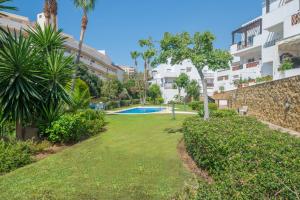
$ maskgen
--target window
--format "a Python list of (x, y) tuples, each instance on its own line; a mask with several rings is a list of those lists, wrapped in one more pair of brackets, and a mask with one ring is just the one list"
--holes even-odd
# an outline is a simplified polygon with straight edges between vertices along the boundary
[(249, 60), (248, 58), (248, 63), (250, 63), (255, 61), (255, 58), (250, 58)]
[(187, 72), (191, 72), (192, 70), (192, 68), (191, 67), (187, 67), (186, 70)]

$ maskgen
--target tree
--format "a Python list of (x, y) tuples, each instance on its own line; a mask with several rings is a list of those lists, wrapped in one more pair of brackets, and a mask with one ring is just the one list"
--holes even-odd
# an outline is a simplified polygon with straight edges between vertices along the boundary
[(90, 93), (94, 98), (100, 98), (101, 94), (101, 88), (103, 83), (101, 79), (96, 75), (88, 70), (88, 67), (82, 63), (81, 63), (78, 69), (78, 76), (79, 78), (87, 83), (89, 87)]
[(49, 0), (45, 0), (44, 3), (44, 10), (43, 10), (45, 18), (45, 24), (47, 27), (50, 23), (50, 16), (51, 18), (50, 13), (50, 9)]
[(78, 78), (75, 82), (75, 86), (74, 91), (71, 91), (71, 95), (72, 101), (70, 105), (70, 108), (73, 112), (79, 109), (81, 109), (88, 108), (91, 98), (88, 84), (82, 80)]
[(54, 29), (57, 30), (57, 11), (58, 9), (57, 0), (49, 0), (49, 6), (51, 18), (51, 23)]
[(157, 84), (154, 84), (150, 86), (149, 89), (148, 94), (151, 99), (152, 100), (154, 104), (159, 103), (157, 102), (158, 98), (162, 97), (161, 96), (161, 93), (160, 88)]
[(148, 81), (148, 70), (151, 63), (153, 57), (155, 56), (156, 52), (154, 48), (153, 42), (151, 38), (147, 39), (139, 40), (139, 43), (140, 47), (145, 48), (146, 48), (144, 52), (141, 54), (144, 61), (144, 89), (143, 100), (143, 104), (147, 103), (146, 102), (147, 97)]
[(207, 87), (207, 80), (206, 80), (203, 72), (203, 68), (207, 66), (209, 69), (214, 70), (229, 68), (229, 62), (233, 59), (229, 52), (214, 48), (213, 44), (215, 37), (212, 33), (208, 32), (201, 33), (197, 32), (192, 36), (186, 32), (182, 33), (178, 34), (165, 33), (163, 38), (160, 42), (160, 48), (161, 48), (159, 57), (156, 59), (161, 63), (168, 63), (168, 59), (170, 59), (172, 65), (177, 64), (181, 64), (185, 60), (190, 60), (196, 68), (201, 78), (202, 85), (203, 89), (204, 101), (204, 111), (205, 109), (204, 119), (209, 120), (208, 98)]
[(107, 99), (113, 100), (117, 99), (119, 95), (122, 91), (122, 85), (118, 79), (116, 77), (112, 76), (113, 77), (109, 77), (103, 84), (102, 88), (101, 88), (103, 96), (109, 98)]
[[(181, 101), (181, 90), (184, 89), (186, 90), (189, 83), (189, 78), (186, 74), (182, 73), (179, 75), (180, 76), (176, 78), (175, 83), (177, 87), (179, 92), (178, 96)], [(184, 111), (186, 108), (186, 95), (183, 100), (184, 104)]]
[(1, 31), (1, 39), (2, 47), (0, 51), (0, 102), (4, 117), (4, 119), (8, 119), (11, 116), (16, 122), (16, 139), (22, 139), (22, 124), (23, 120), (31, 118), (33, 113), (33, 106), (34, 102), (43, 99), (39, 92), (37, 83), (41, 81), (42, 79), (37, 68), (37, 58), (36, 60), (37, 51), (31, 47), (31, 38), (26, 39), (22, 34)]
[(187, 94), (190, 98), (191, 96), (191, 101), (194, 101), (196, 98), (198, 101), (200, 94), (200, 87), (197, 81), (195, 80), (193, 80), (188, 84), (187, 89)]
[(13, 1), (11, 0), (0, 0), (0, 11), (13, 10), (17, 10), (17, 8), (13, 6), (8, 6), (3, 4), (6, 3)]
[(133, 59), (135, 67), (136, 73), (135, 72), (133, 79), (134, 77), (135, 86), (138, 90), (137, 92), (139, 93), (140, 97), (140, 103), (142, 103), (143, 102), (141, 92), (142, 92), (142, 88), (139, 79), (138, 81), (139, 76), (138, 71), (138, 63), (137, 59), (142, 55), (140, 53), (136, 51), (132, 51), (130, 54), (132, 59)]
[[(81, 27), (80, 38), (78, 48), (78, 52), (77, 57), (75, 63), (75, 65), (78, 65), (80, 63), (80, 59), (82, 48), (84, 38), (88, 22), (88, 12), (94, 10), (96, 0), (74, 0), (74, 4), (77, 8), (81, 8), (83, 12), (83, 14), (81, 22)], [(72, 86), (72, 90), (74, 89), (75, 81), (77, 70), (76, 71), (73, 76)]]
[[(45, 109), (54, 110), (60, 106), (62, 102), (69, 103), (69, 95), (67, 91), (73, 72), (71, 65), (73, 61), (73, 57), (65, 57), (63, 48), (58, 44), (63, 44), (63, 37), (60, 35), (56, 37), (49, 37), (53, 36), (53, 32), (49, 30), (47, 26), (43, 31), (40, 27), (25, 31), (29, 34), (24, 38), (24, 32), (13, 32), (2, 30), (0, 33), (0, 39), (2, 47), (0, 50), (0, 106), (4, 115), (5, 120), (11, 117), (16, 123), (16, 137), (22, 140), (22, 126), (24, 122), (34, 122), (41, 114)], [(46, 43), (43, 38), (49, 38)]]

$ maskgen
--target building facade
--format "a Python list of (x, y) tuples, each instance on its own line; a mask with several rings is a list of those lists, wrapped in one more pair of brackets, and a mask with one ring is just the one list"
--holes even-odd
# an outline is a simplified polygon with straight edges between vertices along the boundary
[[(109, 57), (102, 51), (97, 50), (87, 45), (83, 44), (81, 56), (81, 62), (85, 64), (91, 72), (95, 74), (102, 79), (106, 79), (110, 75), (116, 76), (122, 82), (124, 75), (124, 70), (119, 67), (114, 65)], [(29, 20), (29, 18), (5, 12), (0, 12), (0, 25), (2, 28), (19, 31), (26, 29), (29, 27), (34, 27), (36, 23)], [(66, 49), (65, 55), (72, 55), (76, 56), (78, 51), (78, 41), (74, 39), (74, 37), (70, 35), (63, 33), (67, 39), (64, 45)], [(37, 23), (43, 27), (45, 23), (45, 18), (43, 13), (37, 14)]]
[(121, 68), (125, 71), (125, 74), (129, 77), (133, 77), (137, 71), (136, 70), (134, 67), (124, 66), (118, 66)]
[[(201, 88), (201, 92), (202, 94), (202, 89), (201, 85), (202, 85), (200, 76), (196, 68), (190, 61), (186, 60), (180, 65), (162, 64), (158, 66), (151, 71), (152, 80), (150, 80), (150, 83), (159, 85), (162, 93), (162, 97), (164, 98), (165, 103), (170, 102), (168, 101), (176, 100), (176, 96), (178, 96), (178, 90), (176, 87), (175, 81), (177, 77), (179, 77), (181, 73), (187, 74), (190, 80), (196, 80), (200, 86)], [(215, 76), (214, 72), (211, 71), (206, 68), (203, 71), (207, 81), (208, 93), (209, 96), (212, 96), (214, 92), (214, 84)], [(181, 96), (185, 96), (187, 92), (183, 91), (181, 91)]]
[[(300, 74), (300, 0), (264, 0), (262, 8), (262, 15), (244, 24), (236, 30), (232, 32), (232, 43), (230, 51), (234, 58), (234, 61), (229, 70), (216, 72), (216, 91), (227, 90), (231, 90), (237, 87), (235, 83), (240, 80), (249, 84), (254, 84), (257, 82), (257, 78), (266, 77), (270, 77), (274, 80), (295, 76)], [(287, 57), (292, 61), (293, 65), (292, 69), (284, 71), (279, 70), (283, 62)]]

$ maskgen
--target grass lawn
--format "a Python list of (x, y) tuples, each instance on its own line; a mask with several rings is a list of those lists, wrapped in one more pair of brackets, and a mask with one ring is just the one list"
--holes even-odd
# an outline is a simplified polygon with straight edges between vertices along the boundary
[(0, 199), (107, 199), (111, 200), (116, 199), (135, 199), (139, 200), (154, 199), (167, 199), (182, 188), (184, 181), (192, 177), (192, 176), (184, 167), (177, 153), (176, 147), (182, 136), (180, 133), (173, 134), (169, 134), (164, 131), (167, 128), (175, 128), (180, 127), (185, 116), (177, 115), (177, 120), (171, 120), (171, 115), (140, 115), (136, 116), (118, 115), (107, 116), (108, 126), (106, 132), (67, 149), (38, 162), (17, 170), (4, 176), (0, 177)]

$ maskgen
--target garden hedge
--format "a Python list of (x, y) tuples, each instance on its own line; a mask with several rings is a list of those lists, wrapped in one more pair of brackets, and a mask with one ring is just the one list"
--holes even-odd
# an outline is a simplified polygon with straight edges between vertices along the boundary
[(300, 139), (294, 137), (287, 134), (271, 130), (265, 125), (253, 118), (249, 117), (232, 116), (228, 117), (224, 116), (220, 118), (213, 118), (208, 121), (204, 121), (198, 117), (189, 118), (184, 123), (183, 129), (184, 133), (184, 139), (188, 152), (192, 157), (200, 168), (207, 170), (214, 180), (214, 184), (208, 184), (200, 181), (197, 197), (196, 199), (296, 199), (300, 194)]

